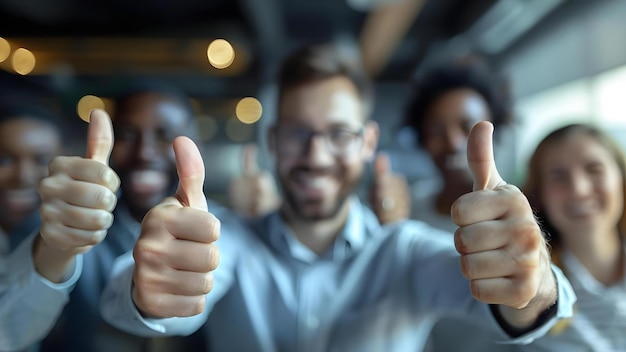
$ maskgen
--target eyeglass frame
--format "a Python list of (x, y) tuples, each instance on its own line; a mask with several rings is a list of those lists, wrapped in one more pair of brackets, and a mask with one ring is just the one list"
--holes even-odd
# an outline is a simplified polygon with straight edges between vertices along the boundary
[[(304, 155), (306, 150), (309, 149), (313, 138), (320, 136), (324, 140), (328, 152), (334, 156), (339, 157), (344, 157), (353, 153), (360, 147), (363, 145), (365, 128), (366, 127), (362, 126), (356, 130), (349, 130), (342, 128), (338, 128), (325, 131), (317, 131), (304, 127), (289, 127), (274, 125), (270, 130), (270, 136), (274, 145), (275, 152), (282, 155), (297, 156)], [(282, 130), (297, 130), (302, 132), (306, 132), (306, 135), (299, 143), (297, 152), (285, 152), (285, 148), (281, 148), (279, 135)], [(350, 145), (341, 150), (334, 145), (331, 139), (331, 133), (343, 132), (349, 134), (353, 139), (350, 143)]]

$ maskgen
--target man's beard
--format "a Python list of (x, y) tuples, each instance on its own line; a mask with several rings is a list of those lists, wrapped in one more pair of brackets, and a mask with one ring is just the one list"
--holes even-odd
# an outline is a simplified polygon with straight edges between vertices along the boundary
[(302, 202), (297, 200), (293, 193), (289, 192), (285, 192), (285, 203), (295, 215), (299, 218), (303, 220), (313, 221), (317, 221), (331, 219), (336, 217), (347, 201), (348, 197), (347, 195), (340, 195), (337, 200), (329, 210), (320, 212), (317, 212), (313, 214), (305, 209), (307, 205)]
[(348, 200), (351, 194), (353, 194), (360, 183), (363, 175), (362, 174), (357, 178), (351, 181), (353, 182), (344, 183), (340, 188), (339, 194), (336, 196), (334, 204), (328, 209), (323, 209), (311, 215), (311, 211), (307, 211), (307, 204), (301, 200), (296, 196), (296, 192), (291, 191), (291, 189), (286, 186), (290, 183), (286, 179), (279, 177), (279, 183), (285, 199), (284, 206), (287, 206), (294, 215), (303, 220), (312, 221), (317, 221), (331, 219), (337, 216)]

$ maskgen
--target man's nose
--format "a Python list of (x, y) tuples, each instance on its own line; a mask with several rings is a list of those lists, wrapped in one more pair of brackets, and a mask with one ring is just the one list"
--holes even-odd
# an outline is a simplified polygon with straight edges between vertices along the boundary
[(157, 141), (153, 133), (142, 133), (137, 140), (135, 152), (137, 159), (144, 161), (153, 159), (158, 153), (158, 148)]
[[(31, 161), (25, 160), (21, 160), (23, 161), (18, 162), (16, 166), (14, 176), (16, 181), (21, 185), (33, 185), (38, 183), (40, 177), (38, 177), (38, 170), (36, 165)], [(40, 176), (43, 177), (43, 175)]]
[(466, 149), (467, 139), (468, 136), (462, 131), (458, 129), (447, 129), (444, 135), (444, 140), (447, 152), (457, 152)]
[(582, 197), (586, 196), (591, 193), (593, 188), (593, 184), (591, 180), (586, 175), (579, 173), (574, 173), (571, 177), (570, 186), (573, 194), (578, 197)]
[(309, 162), (315, 165), (321, 166), (325, 166), (333, 162), (334, 158), (332, 153), (326, 140), (320, 135), (313, 135), (308, 142), (307, 149), (306, 147), (305, 155)]

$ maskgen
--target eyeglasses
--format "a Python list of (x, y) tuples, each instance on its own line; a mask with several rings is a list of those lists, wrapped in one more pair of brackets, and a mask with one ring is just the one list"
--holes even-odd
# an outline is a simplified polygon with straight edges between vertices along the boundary
[(314, 137), (319, 136), (324, 140), (329, 152), (335, 156), (343, 156), (351, 154), (359, 149), (363, 140), (363, 128), (356, 130), (350, 130), (342, 128), (323, 132), (319, 132), (304, 128), (294, 127), (276, 127), (273, 129), (277, 153), (283, 155), (295, 156), (303, 155), (309, 147), (311, 141)]

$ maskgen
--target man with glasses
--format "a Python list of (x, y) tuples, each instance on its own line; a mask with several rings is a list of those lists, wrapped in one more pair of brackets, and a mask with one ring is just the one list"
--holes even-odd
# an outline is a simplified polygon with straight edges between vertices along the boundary
[(470, 157), (474, 160), (478, 191), (459, 199), (454, 216), (460, 226), (455, 243), (461, 255), (462, 268), (452, 240), (422, 223), (406, 221), (382, 228), (375, 216), (353, 193), (367, 162), (373, 158), (378, 140), (378, 126), (368, 119), (372, 95), (366, 77), (350, 62), (345, 60), (330, 46), (313, 46), (295, 53), (283, 64), (280, 76), (278, 118), (268, 137), (284, 199), (280, 210), (246, 224), (222, 223), (220, 240), (217, 220), (207, 211), (200, 185), (204, 175), (204, 164), (190, 142), (180, 139), (175, 142), (180, 185), (175, 197), (150, 210), (142, 223), (142, 232), (134, 250), (134, 266), (130, 254), (119, 259), (100, 307), (107, 320), (121, 329), (147, 336), (191, 333), (205, 323), (212, 351), (420, 351), (437, 313), (462, 314), (491, 328), (495, 338), (524, 344), (545, 333), (559, 318), (570, 316), (574, 299), (571, 288), (558, 269), (551, 270), (545, 242), (523, 195), (500, 179), (493, 164), (488, 163), (490, 126), (479, 126)]

